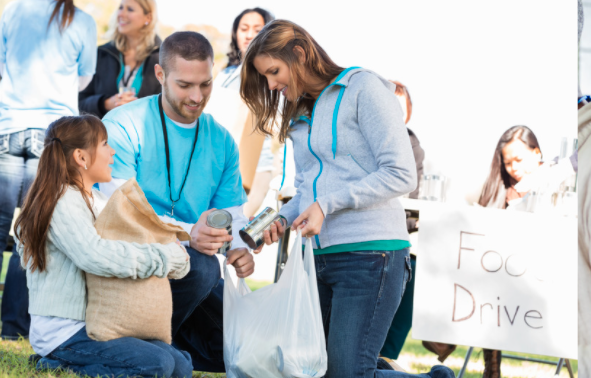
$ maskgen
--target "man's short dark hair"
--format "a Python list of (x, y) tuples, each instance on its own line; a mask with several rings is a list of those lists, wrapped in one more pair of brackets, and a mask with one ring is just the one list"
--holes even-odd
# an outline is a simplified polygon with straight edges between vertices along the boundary
[(189, 31), (183, 31), (181, 32), (175, 32), (165, 39), (160, 48), (159, 57), (159, 63), (163, 68), (165, 73), (168, 73), (172, 66), (173, 59), (178, 56), (186, 60), (195, 60), (204, 61), (210, 58), (213, 62), (213, 48), (209, 41), (200, 33)]

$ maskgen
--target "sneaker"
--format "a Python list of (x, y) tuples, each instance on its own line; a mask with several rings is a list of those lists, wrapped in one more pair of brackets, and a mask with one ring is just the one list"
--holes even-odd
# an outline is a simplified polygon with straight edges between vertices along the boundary
[(42, 359), (43, 357), (38, 354), (33, 354), (29, 356), (28, 361), (36, 366), (38, 361)]

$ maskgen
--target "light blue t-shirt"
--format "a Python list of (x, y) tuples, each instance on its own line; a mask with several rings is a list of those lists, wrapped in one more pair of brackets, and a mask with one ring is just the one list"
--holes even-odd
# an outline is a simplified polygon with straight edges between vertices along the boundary
[(12, 133), (31, 128), (46, 128), (53, 121), (63, 116), (78, 115), (78, 77), (94, 75), (96, 69), (97, 43), (96, 23), (91, 16), (77, 9), (71, 24), (60, 34), (58, 22), (61, 22), (61, 9), (58, 17), (47, 27), (56, 2), (49, 0), (17, 0), (7, 5), (0, 21), (0, 60), (5, 66), (0, 83), (0, 135)]
[[(171, 203), (166, 164), (165, 146), (158, 104), (158, 95), (139, 99), (110, 111), (103, 119), (109, 135), (108, 142), (116, 151), (112, 174), (113, 178), (126, 179), (135, 177), (150, 203), (158, 215), (165, 215), (171, 211)], [(199, 118), (199, 133), (186, 183), (180, 197), (174, 208), (174, 218), (185, 223), (196, 223), (201, 213), (212, 208), (220, 209), (243, 205), (247, 199), (243, 188), (239, 167), (238, 147), (230, 133), (215, 121), (211, 115), (203, 113)], [(195, 136), (195, 128), (184, 128), (175, 124), (165, 115), (170, 155), (172, 196), (176, 200), (187, 170)]]

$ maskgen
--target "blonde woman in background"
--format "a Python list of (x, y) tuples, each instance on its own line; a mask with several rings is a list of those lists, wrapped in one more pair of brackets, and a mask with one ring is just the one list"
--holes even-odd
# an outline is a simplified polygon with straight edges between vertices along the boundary
[(154, 65), (158, 63), (159, 49), (161, 41), (156, 34), (157, 12), (155, 0), (122, 0), (121, 4), (116, 13), (115, 24), (111, 28), (111, 41), (99, 47), (97, 59), (96, 74), (88, 87), (79, 94), (79, 106), (80, 110), (102, 118), (109, 110), (140, 98), (160, 93), (161, 87), (154, 74)]

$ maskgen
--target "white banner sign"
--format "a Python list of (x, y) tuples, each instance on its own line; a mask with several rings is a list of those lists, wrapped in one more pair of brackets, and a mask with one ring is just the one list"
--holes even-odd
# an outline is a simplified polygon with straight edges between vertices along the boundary
[(454, 208), (440, 203), (421, 207), (418, 250), (413, 319), (413, 338), (423, 340), (576, 359), (577, 354), (577, 219), (503, 210), (475, 208)]

